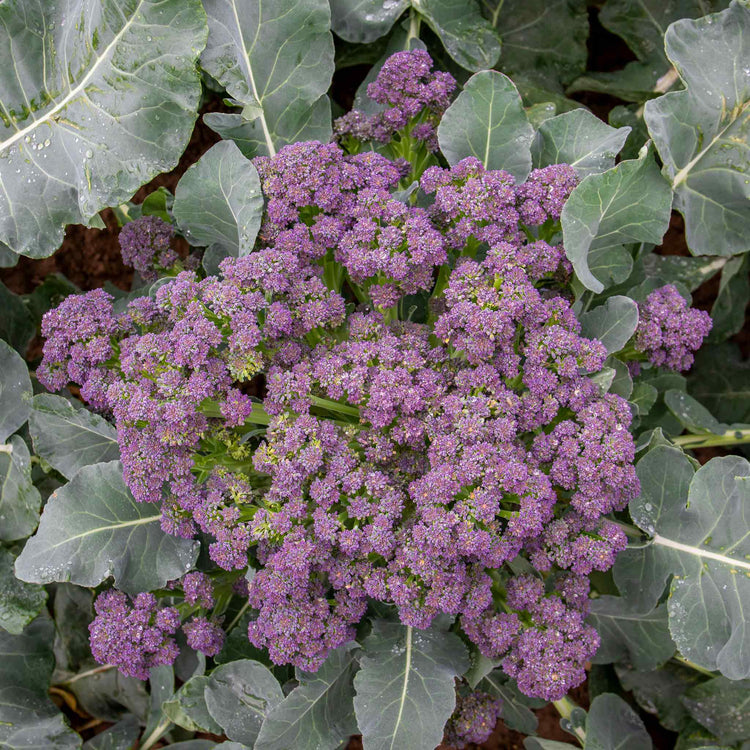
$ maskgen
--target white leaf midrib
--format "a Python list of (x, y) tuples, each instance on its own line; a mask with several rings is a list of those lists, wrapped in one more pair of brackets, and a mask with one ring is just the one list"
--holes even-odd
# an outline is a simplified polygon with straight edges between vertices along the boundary
[(698, 547), (685, 544), (669, 538), (656, 534), (651, 543), (681, 552), (684, 552), (695, 556), (712, 560), (719, 562), (730, 567), (739, 568), (750, 571), (750, 563), (717, 553), (702, 549)]
[(0, 143), (0, 151), (6, 150), (41, 125), (50, 121), (55, 115), (66, 107), (80, 95), (85, 89), (98, 69), (100, 64), (107, 59), (110, 54), (133, 24), (145, 0), (140, 0), (129, 19), (117, 33), (90, 69), (75, 88), (69, 90), (65, 97), (51, 109), (46, 112), (43, 117), (36, 119), (23, 129), (18, 131), (8, 139)]

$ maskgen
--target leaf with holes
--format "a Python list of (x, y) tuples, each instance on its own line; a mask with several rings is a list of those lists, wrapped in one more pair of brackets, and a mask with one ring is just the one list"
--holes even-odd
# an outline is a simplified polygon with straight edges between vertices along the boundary
[(48, 256), (61, 244), (66, 223), (89, 223), (102, 208), (128, 200), (139, 187), (159, 173), (173, 169), (187, 142), (195, 121), (202, 86), (195, 63), (207, 37), (205, 14), (199, 0), (57, 0), (13, 0), (0, 4), (0, 183), (0, 245), (16, 253), (38, 258)]

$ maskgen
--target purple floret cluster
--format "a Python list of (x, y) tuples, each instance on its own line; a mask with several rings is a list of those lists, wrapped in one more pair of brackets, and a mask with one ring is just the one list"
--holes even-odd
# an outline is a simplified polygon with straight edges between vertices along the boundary
[(669, 284), (655, 290), (648, 295), (645, 302), (639, 305), (639, 321), (634, 339), (635, 351), (643, 352), (654, 365), (678, 371), (688, 370), (693, 365), (694, 355), (712, 328), (712, 320), (707, 312), (691, 308), (689, 304), (674, 285)]
[(118, 236), (123, 262), (137, 271), (145, 281), (155, 281), (159, 274), (172, 268), (179, 259), (177, 252), (172, 247), (174, 232), (172, 225), (155, 216), (145, 216), (124, 224)]
[[(168, 587), (171, 591), (170, 600), (177, 602), (181, 595), (184, 603), (179, 606), (161, 606), (156, 596), (150, 593), (138, 593), (130, 603), (126, 594), (115, 589), (107, 590), (98, 596), (94, 605), (96, 615), (89, 627), (91, 649), (95, 659), (101, 663), (115, 666), (125, 675), (143, 680), (148, 679), (150, 670), (156, 666), (173, 664), (180, 652), (174, 635), (181, 628), (190, 647), (208, 656), (215, 656), (222, 648), (225, 635), (220, 619), (208, 618), (200, 613), (214, 606), (214, 587), (209, 577), (198, 571), (184, 575), (181, 580), (170, 583)], [(195, 614), (189, 621), (183, 622), (182, 610)]]
[[(163, 530), (182, 537), (204, 535), (213, 575), (226, 581), (226, 595), (216, 596), (210, 575), (194, 570), (172, 588), (182, 600), (177, 621), (149, 595), (138, 595), (132, 608), (118, 591), (100, 596), (91, 633), (96, 658), (140, 674), (174, 656), (174, 632), (180, 626), (190, 646), (212, 657), (221, 649), (226, 596), (241, 595), (249, 607), (248, 639), (277, 662), (314, 672), (333, 649), (353, 639), (372, 602), (390, 605), (404, 624), (423, 629), (446, 614), (483, 655), (499, 662), (527, 694), (555, 700), (579, 683), (600, 641), (585, 621), (589, 573), (609, 570), (626, 537), (608, 517), (639, 494), (629, 405), (617, 395), (605, 394), (591, 376), (603, 369), (608, 354), (601, 342), (585, 338), (564, 288), (573, 272), (558, 241), (561, 210), (577, 181), (573, 168), (562, 164), (535, 169), (521, 185), (503, 170), (488, 170), (475, 158), (422, 170), (414, 200), (393, 193), (411, 166), (372, 152), (350, 154), (335, 143), (303, 142), (255, 160), (267, 205), (254, 253), (221, 261), (216, 277), (184, 271), (116, 314), (110, 295), (100, 290), (69, 298), (44, 317), (45, 349), (38, 379), (53, 390), (75, 382), (85, 400), (115, 420), (126, 481), (137, 501), (161, 503)], [(448, 103), (453, 79), (433, 72), (426, 53), (402, 53), (387, 62), (371, 90), (393, 130), (431, 122)], [(669, 365), (684, 364), (707, 330), (704, 314), (689, 310), (672, 286), (654, 292), (643, 306), (634, 346)], [(498, 702), (476, 694), (463, 699), (451, 724), (457, 742), (480, 741), (498, 716)], [(406, 295), (422, 294), (422, 315), (405, 321)], [(518, 557), (540, 575), (518, 575)]]
[(437, 124), (450, 103), (451, 96), (457, 83), (449, 73), (432, 70), (432, 59), (426, 51), (414, 50), (395, 53), (386, 60), (374, 81), (368, 85), (367, 91), (369, 98), (383, 107), (382, 111), (370, 115), (358, 110), (353, 110), (336, 120), (334, 130), (339, 138), (350, 136), (356, 140), (389, 143), (399, 131), (425, 144), (429, 151), (436, 151), (438, 147), (436, 131)]
[(502, 711), (502, 701), (486, 693), (477, 690), (466, 695), (458, 694), (456, 708), (447, 725), (445, 731), (444, 742), (451, 747), (460, 750), (467, 747), (468, 743), (480, 744), (486, 741), (494, 729)]

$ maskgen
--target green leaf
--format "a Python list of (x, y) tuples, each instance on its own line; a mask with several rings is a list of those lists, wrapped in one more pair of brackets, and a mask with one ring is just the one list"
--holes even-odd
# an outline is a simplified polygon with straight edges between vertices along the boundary
[(565, 742), (535, 737), (528, 737), (524, 739), (524, 746), (525, 750), (570, 750), (571, 748), (576, 749), (578, 746)]
[(390, 0), (386, 2), (379, 0), (330, 0), (332, 30), (341, 38), (350, 42), (368, 44), (383, 36), (389, 32), (398, 18), (410, 5), (410, 0)]
[(357, 665), (352, 646), (348, 644), (333, 651), (315, 674), (297, 670), (296, 674), (299, 685), (280, 703), (269, 712), (264, 721), (255, 746), (256, 750), (285, 750), (290, 747), (299, 750), (335, 750), (351, 735), (358, 731), (354, 714), (352, 682)]
[(277, 680), (267, 668), (258, 662), (250, 660), (239, 660), (217, 667), (212, 673), (204, 692), (206, 704), (210, 714), (223, 729), (229, 739), (246, 744), (253, 747), (260, 731), (261, 725), (268, 713), (283, 700), (284, 696)]
[(748, 251), (747, 238), (750, 228), (750, 181), (746, 178), (750, 167), (750, 147), (748, 143), (750, 88), (750, 71), (746, 59), (746, 41), (750, 33), (750, 7), (734, 0), (728, 10), (696, 20), (680, 20), (671, 25), (665, 36), (666, 52), (686, 86), (686, 90), (669, 93), (646, 103), (644, 117), (675, 193), (674, 207), (684, 215), (687, 244), (694, 254), (729, 256)]
[(210, 247), (222, 256), (243, 257), (252, 251), (263, 215), (263, 199), (258, 173), (251, 161), (244, 157), (237, 146), (231, 141), (223, 141), (216, 144), (185, 172), (176, 188), (173, 212), (181, 230), (192, 244)]
[(554, 89), (571, 81), (585, 69), (587, 56), (586, 43), (589, 27), (585, 0), (481, 0), (482, 12), (502, 37), (502, 52), (499, 62), (499, 68), (514, 80), (520, 73)]
[(61, 243), (67, 223), (92, 223), (101, 209), (128, 200), (143, 183), (175, 167), (193, 129), (201, 91), (200, 78), (194, 64), (206, 41), (206, 19), (199, 0), (61, 0), (52, 4), (39, 0), (13, 0), (0, 4), (0, 144), (0, 242), (16, 253), (36, 258), (49, 256)]
[(31, 410), (32, 388), (26, 363), (12, 347), (4, 341), (0, 340), (0, 444), (6, 442), (8, 437), (26, 422)]
[(0, 337), (13, 347), (22, 357), (25, 353), (36, 332), (36, 328), (30, 311), (21, 297), (11, 292), (4, 284), (0, 282), (0, 310), (4, 311), (0, 320)]
[(679, 450), (659, 445), (638, 462), (637, 471), (641, 484), (641, 495), (629, 505), (632, 520), (651, 537), (650, 545), (622, 552), (614, 566), (614, 576), (619, 588), (634, 606), (652, 606), (660, 596), (667, 580), (672, 576), (668, 605), (670, 632), (681, 654), (705, 669), (718, 670), (731, 679), (742, 679), (750, 676), (750, 638), (745, 625), (747, 618), (746, 608), (750, 598), (750, 528), (747, 517), (750, 506), (750, 462), (738, 456), (714, 458), (694, 473), (691, 462)]
[(690, 722), (689, 714), (679, 698), (689, 688), (704, 678), (694, 670), (668, 662), (659, 669), (648, 672), (640, 672), (617, 666), (617, 674), (624, 689), (632, 692), (637, 702), (645, 711), (657, 715), (661, 724), (667, 729), (677, 732), (682, 731)]
[(664, 49), (664, 36), (670, 24), (680, 19), (703, 16), (713, 6), (723, 4), (707, 0), (607, 0), (599, 15), (600, 24), (623, 39), (640, 60), (660, 63), (665, 70), (669, 66)]
[(77, 408), (67, 399), (49, 394), (40, 394), (34, 397), (29, 422), (29, 429), (33, 442), (35, 452), (69, 480), (83, 466), (119, 459), (116, 429), (102, 417), (83, 408)]
[(37, 488), (32, 484), (30, 456), (27, 446), (20, 436), (14, 434), (6, 445), (0, 445), (0, 541), (13, 541), (25, 538), (34, 531), (38, 523), (41, 503), (41, 496)]
[(456, 635), (447, 631), (447, 623), (434, 624), (426, 630), (418, 630), (393, 622), (375, 618), (372, 631), (363, 644), (363, 655), (360, 660), (361, 668), (354, 680), (356, 694), (354, 706), (364, 745), (370, 750), (402, 747), (417, 750), (433, 750), (441, 741), (445, 724), (455, 708), (454, 678), (464, 673), (469, 665), (466, 648)]
[(720, 739), (722, 743), (729, 744), (750, 738), (750, 680), (732, 680), (725, 677), (718, 677), (701, 684), (693, 686), (680, 698), (694, 718)]
[(282, 145), (313, 138), (326, 142), (331, 134), (330, 107), (326, 97), (322, 100), (328, 113), (327, 122), (322, 131), (319, 122), (310, 119), (311, 109), (328, 90), (334, 68), (334, 47), (330, 27), (330, 10), (327, 0), (298, 0), (291, 4), (286, 0), (270, 0), (247, 3), (240, 0), (203, 0), (210, 26), (207, 46), (201, 57), (201, 66), (222, 84), (231, 97), (245, 107), (249, 107), (258, 115), (253, 119), (244, 119), (242, 115), (204, 116), (205, 123), (224, 135), (229, 127), (242, 129), (245, 156), (274, 155)]
[(464, 158), (474, 156), (488, 169), (503, 169), (509, 172), (520, 182), (525, 179), (531, 168), (530, 144), (534, 134), (528, 122), (516, 87), (508, 77), (495, 71), (489, 70), (474, 74), (467, 82), (463, 90), (445, 113), (438, 128), (438, 138), (441, 150), (451, 166)]
[[(576, 79), (566, 90), (567, 95), (582, 91), (589, 91), (606, 94), (630, 102), (642, 102), (654, 96), (654, 89), (666, 67), (660, 63), (631, 61), (620, 70), (603, 72), (590, 71)], [(638, 145), (642, 145), (646, 138), (644, 137)]]
[(16, 563), (16, 573), (21, 580), (38, 583), (68, 581), (83, 586), (96, 586), (111, 575), (117, 587), (129, 593), (156, 589), (181, 576), (191, 568), (197, 556), (198, 546), (196, 542), (165, 534), (160, 527), (161, 510), (157, 504), (135, 502), (123, 481), (121, 463), (114, 461), (83, 467), (68, 484), (54, 492), (44, 509), (38, 531), (27, 543)]
[(41, 323), (42, 316), (49, 310), (59, 305), (66, 296), (80, 292), (80, 290), (62, 274), (56, 273), (47, 275), (42, 283), (38, 285), (28, 297), (29, 309), (37, 326)]
[(641, 720), (632, 708), (619, 696), (609, 693), (605, 693), (596, 697), (592, 703), (586, 721), (586, 739), (584, 747), (588, 750), (649, 750), (652, 746), (651, 739)]
[(690, 433), (703, 434), (707, 433), (718, 434), (725, 432), (730, 426), (718, 422), (703, 405), (684, 391), (673, 389), (665, 392), (664, 397), (665, 404), (670, 411)]
[(626, 399), (630, 398), (633, 390), (633, 382), (627, 367), (622, 361), (614, 357), (609, 357), (606, 364), (615, 369), (615, 376), (610, 386), (609, 391)]
[(638, 670), (652, 670), (663, 664), (674, 655), (675, 647), (670, 636), (667, 623), (668, 618), (666, 605), (661, 605), (650, 612), (642, 613), (632, 610), (627, 599), (611, 596), (602, 596), (592, 601), (590, 608), (590, 621), (600, 635), (601, 645), (592, 661), (597, 664), (606, 664), (616, 662), (622, 662)]
[(750, 422), (750, 361), (743, 361), (738, 346), (733, 343), (724, 343), (716, 346), (704, 346), (697, 354), (688, 384), (689, 393), (701, 402), (719, 421), (731, 423), (735, 422), (746, 423)]
[(51, 620), (39, 617), (19, 635), (12, 635), (0, 630), (0, 747), (9, 750), (36, 748), (54, 750), (72, 750), (81, 746), (81, 739), (67, 724), (63, 716), (49, 698), (47, 692), (54, 663), (54, 657), (51, 650), (53, 628)]
[(654, 386), (649, 383), (643, 382), (639, 382), (634, 385), (629, 402), (635, 406), (637, 411), (638, 416), (645, 416), (649, 414), (652, 408), (656, 404), (658, 396), (658, 391)]
[(491, 68), (496, 64), (501, 50), (501, 42), (493, 27), (482, 15), (476, 0), (411, 0), (413, 5), (438, 37), (453, 60), (467, 70), (476, 72)]
[(725, 259), (709, 257), (687, 257), (670, 255), (666, 256), (649, 253), (642, 260), (647, 277), (656, 277), (663, 279), (665, 283), (681, 283), (691, 292), (718, 273), (727, 264)]
[[(691, 719), (689, 725), (684, 728), (677, 739), (674, 750), (731, 750), (733, 749), (723, 745), (718, 746), (718, 739), (703, 726)], [(748, 750), (743, 746), (742, 750)]]
[(519, 691), (514, 682), (510, 681), (502, 671), (498, 669), (492, 672), (479, 682), (478, 689), (488, 693), (503, 700), (501, 717), (504, 723), (512, 730), (525, 734), (532, 734), (537, 731), (538, 719), (529, 706), (531, 700)]
[(617, 352), (623, 348), (635, 331), (638, 323), (638, 306), (632, 299), (622, 296), (614, 296), (607, 299), (603, 304), (580, 316), (581, 330), (582, 335), (588, 338), (597, 339), (603, 344), (609, 354)]
[(534, 167), (541, 167), (553, 164), (566, 163), (574, 167), (579, 177), (604, 172), (614, 166), (616, 156), (622, 148), (631, 130), (628, 126), (617, 129), (611, 127), (589, 112), (583, 109), (577, 109), (548, 119), (541, 124), (532, 145), (532, 157)]
[(204, 693), (206, 687), (211, 680), (205, 676), (199, 675), (191, 678), (177, 691), (171, 699), (165, 702), (162, 707), (167, 718), (177, 725), (189, 731), (199, 731), (219, 734), (223, 732), (222, 728), (212, 717), (208, 711)]
[(75, 675), (75, 681), (67, 687), (75, 696), (82, 710), (104, 721), (117, 721), (129, 713), (133, 713), (145, 722), (149, 705), (149, 698), (143, 681), (122, 675), (115, 667), (106, 671), (83, 676)]
[(47, 598), (47, 594), (44, 588), (35, 584), (28, 584), (18, 580), (15, 576), (13, 568), (14, 556), (9, 550), (0, 547), (0, 628), (13, 634), (17, 635), (40, 613), (44, 606)]
[(750, 262), (747, 255), (731, 257), (722, 270), (721, 280), (718, 294), (711, 311), (713, 326), (707, 340), (715, 342), (722, 341), (743, 329), (746, 317), (746, 309), (750, 300)]
[(163, 186), (158, 188), (145, 197), (141, 205), (142, 216), (157, 216), (167, 223), (171, 223), (170, 209), (173, 202), (173, 197), (169, 190)]
[(134, 715), (129, 715), (113, 726), (97, 735), (83, 744), (83, 750), (132, 750), (140, 733), (140, 727), (137, 719)]
[(661, 175), (653, 157), (651, 149), (646, 149), (637, 160), (624, 161), (606, 172), (586, 176), (574, 190), (563, 208), (561, 220), (566, 253), (583, 285), (596, 292), (602, 292), (605, 286), (590, 271), (588, 257), (594, 251), (605, 252), (622, 251), (623, 244), (630, 242), (660, 242), (668, 226), (671, 206), (671, 192), (668, 184)]

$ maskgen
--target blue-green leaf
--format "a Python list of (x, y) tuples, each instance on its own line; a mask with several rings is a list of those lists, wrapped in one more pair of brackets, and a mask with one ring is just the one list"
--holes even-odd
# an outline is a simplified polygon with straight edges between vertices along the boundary
[(655, 163), (651, 149), (645, 149), (637, 160), (624, 161), (606, 172), (586, 176), (573, 191), (563, 209), (561, 219), (565, 250), (582, 284), (595, 292), (601, 292), (605, 285), (593, 275), (589, 267), (589, 255), (595, 251), (607, 253), (622, 251), (623, 244), (630, 242), (660, 242), (668, 226), (671, 206), (671, 190)]
[[(330, 105), (324, 95), (329, 87), (334, 68), (334, 49), (330, 26), (330, 10), (327, 0), (267, 0), (247, 3), (240, 0), (204, 0), (204, 6), (208, 15), (209, 35), (206, 48), (201, 57), (201, 66), (225, 87), (229, 95), (243, 107), (242, 114), (204, 116), (206, 124), (229, 137), (229, 128), (242, 134), (242, 149), (246, 156), (274, 155), (281, 146), (300, 140), (317, 139), (325, 142), (331, 134)], [(327, 110), (327, 122), (322, 131), (316, 119), (310, 121), (311, 111), (319, 99)], [(311, 130), (308, 126), (312, 121), (317, 126)]]
[(263, 198), (258, 173), (251, 161), (244, 156), (232, 141), (223, 141), (216, 144), (185, 172), (176, 189), (173, 211), (180, 228), (192, 244), (206, 246), (223, 257), (227, 256), (242, 257), (252, 251), (262, 218), (263, 208)]
[(16, 635), (20, 634), (23, 630), (41, 611), (47, 599), (47, 594), (44, 588), (35, 584), (28, 584), (18, 580), (14, 573), (14, 556), (8, 549), (0, 548), (0, 629)]
[(217, 667), (212, 673), (204, 691), (206, 705), (211, 716), (223, 729), (229, 739), (253, 747), (259, 734), (262, 722), (271, 710), (283, 700), (284, 696), (277, 680), (265, 666), (255, 661), (247, 659), (230, 662)]
[(143, 183), (175, 166), (192, 132), (202, 88), (195, 62), (206, 41), (206, 17), (199, 0), (37, 0), (12, 0), (0, 4), (0, 184), (0, 244), (19, 254), (46, 258), (61, 244), (65, 226), (70, 223), (92, 223), (101, 209), (127, 200)]
[(35, 453), (43, 458), (69, 480), (83, 466), (119, 459), (120, 455), (115, 428), (102, 417), (83, 408), (77, 408), (67, 399), (49, 394), (40, 394), (34, 397), (29, 422), (29, 430), (32, 437)]
[(361, 667), (354, 680), (356, 694), (354, 705), (358, 724), (366, 750), (389, 750), (398, 746), (415, 750), (433, 750), (441, 741), (445, 724), (455, 708), (454, 678), (464, 673), (469, 664), (466, 648), (458, 637), (437, 623), (425, 630), (419, 630), (394, 622), (376, 619), (371, 634), (364, 640)]
[(652, 746), (651, 739), (641, 720), (632, 708), (619, 696), (609, 693), (604, 693), (595, 698), (588, 713), (585, 730), (586, 738), (584, 745), (585, 750), (649, 750)]
[(508, 171), (519, 181), (523, 181), (529, 173), (531, 166), (530, 144), (534, 134), (525, 114), (519, 94), (513, 82), (506, 76), (495, 71), (483, 71), (472, 76), (465, 85), (463, 90), (445, 113), (438, 128), (438, 138), (441, 150), (450, 164), (454, 164), (464, 158), (474, 156), (488, 169), (502, 169)]
[(678, 449), (658, 445), (638, 463), (637, 470), (641, 485), (641, 496), (630, 503), (630, 513), (635, 523), (651, 537), (651, 544), (622, 552), (615, 565), (614, 577), (623, 595), (631, 600), (633, 608), (653, 606), (661, 595), (667, 580), (672, 578), (668, 603), (670, 632), (681, 654), (705, 669), (718, 670), (731, 679), (742, 679), (750, 676), (750, 638), (746, 626), (750, 596), (750, 462), (738, 456), (713, 458), (695, 473), (691, 462)]
[(255, 750), (285, 750), (290, 747), (299, 750), (335, 750), (351, 735), (358, 732), (354, 711), (353, 701), (354, 691), (352, 683), (357, 665), (352, 644), (334, 650), (316, 673), (308, 673), (298, 669), (296, 675), (299, 685), (280, 703), (272, 708), (266, 717), (255, 745)]
[(667, 54), (686, 86), (685, 90), (672, 92), (646, 103), (644, 117), (675, 193), (674, 207), (684, 215), (687, 243), (693, 254), (716, 255), (733, 255), (748, 251), (747, 237), (750, 230), (750, 145), (747, 140), (750, 129), (750, 68), (747, 64), (747, 41), (750, 36), (750, 8), (746, 3), (735, 0), (726, 11), (695, 20), (684, 19), (673, 23), (667, 31), (665, 41)]
[(24, 361), (13, 348), (4, 341), (0, 340), (0, 444), (5, 442), (9, 436), (25, 423), (31, 411), (32, 389), (27, 366)]
[(164, 586), (166, 582), (180, 577), (193, 566), (198, 552), (198, 543), (166, 534), (160, 529), (161, 509), (154, 503), (136, 503), (123, 481), (121, 463), (115, 461), (83, 467), (68, 484), (53, 493), (44, 509), (38, 531), (28, 542), (16, 562), (16, 573), (21, 580), (38, 583), (68, 581), (83, 586), (96, 586), (111, 575), (117, 587), (129, 593), (152, 590)]
[(571, 165), (581, 177), (606, 171), (614, 166), (616, 157), (624, 145), (630, 131), (629, 127), (613, 128), (586, 110), (577, 109), (546, 120), (540, 125), (532, 145), (532, 155), (534, 167), (542, 167), (552, 164), (565, 163)]
[(6, 445), (0, 445), (0, 541), (12, 541), (25, 538), (34, 531), (38, 523), (41, 503), (41, 496), (38, 490), (32, 483), (30, 457), (28, 448), (20, 436), (14, 434)]
[(335, 33), (344, 40), (356, 43), (370, 43), (389, 32), (398, 18), (410, 5), (410, 0), (343, 0), (330, 0), (332, 28)]
[(607, 299), (603, 304), (580, 316), (581, 330), (582, 335), (588, 338), (598, 339), (605, 347), (609, 354), (617, 352), (623, 348), (635, 331), (638, 323), (638, 306), (632, 299), (622, 296), (614, 296)]
[(730, 744), (750, 738), (750, 680), (732, 680), (725, 677), (718, 677), (692, 687), (680, 698), (693, 717), (726, 744)]

